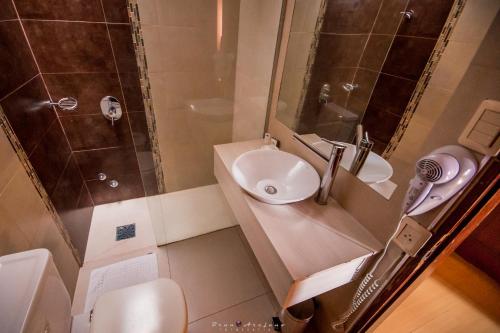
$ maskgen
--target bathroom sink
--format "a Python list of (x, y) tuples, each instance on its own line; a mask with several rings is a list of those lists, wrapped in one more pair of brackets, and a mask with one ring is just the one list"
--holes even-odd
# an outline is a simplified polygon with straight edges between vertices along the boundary
[(260, 201), (271, 204), (286, 204), (304, 200), (314, 195), (318, 189), (320, 184), (320, 179), (318, 174), (310, 164), (302, 159), (292, 154), (277, 150), (269, 149), (259, 149), (246, 152), (239, 156), (234, 162), (232, 166), (232, 176), (239, 185), (252, 196)]
[[(373, 152), (370, 152), (366, 160), (364, 165), (358, 175), (358, 178), (362, 181), (369, 184), (380, 183), (389, 180), (393, 174), (393, 170), (391, 165), (387, 161), (377, 154)], [(343, 157), (341, 161), (341, 165), (344, 169), (349, 170), (356, 153), (356, 146), (352, 144), (342, 142), (338, 142), (347, 147), (344, 152)], [(312, 144), (314, 146), (325, 156), (329, 156), (331, 151), (331, 145), (328, 143), (323, 141), (319, 141)]]

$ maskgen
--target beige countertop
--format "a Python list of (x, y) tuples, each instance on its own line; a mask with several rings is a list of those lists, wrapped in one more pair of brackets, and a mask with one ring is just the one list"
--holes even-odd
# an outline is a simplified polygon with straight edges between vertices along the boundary
[[(264, 231), (258, 234), (267, 238), (266, 243), (271, 245), (273, 251), (268, 251), (269, 255), (274, 252), (283, 264), (292, 281), (304, 281), (312, 277), (324, 274), (341, 265), (355, 261), (361, 258), (367, 258), (380, 250), (382, 246), (364, 227), (334, 200), (330, 199), (328, 205), (317, 205), (312, 198), (298, 203), (283, 205), (272, 205), (261, 202), (255, 199), (242, 190), (230, 176), (232, 164), (239, 155), (247, 151), (260, 148), (263, 140), (256, 140), (215, 146), (215, 157), (216, 175), (227, 198), (233, 209), (242, 211), (248, 208), (256, 225), (251, 228), (245, 228), (245, 222), (239, 221), (246, 236), (249, 236), (249, 241), (253, 249), (257, 242), (252, 243), (252, 235), (247, 235), (247, 230)], [(255, 253), (260, 263), (267, 260), (265, 257), (259, 258), (259, 253)], [(262, 267), (267, 276), (272, 274), (269, 269)], [(235, 205), (236, 195), (240, 200)], [(238, 218), (239, 213), (234, 211)], [(224, 170), (219, 170), (222, 165)], [(218, 161), (223, 162), (219, 166)]]

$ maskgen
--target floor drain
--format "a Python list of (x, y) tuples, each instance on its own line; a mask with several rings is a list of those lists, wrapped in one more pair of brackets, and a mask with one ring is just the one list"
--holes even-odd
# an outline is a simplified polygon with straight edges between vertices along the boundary
[(266, 185), (264, 189), (266, 193), (273, 195), (277, 193), (278, 191), (275, 186), (270, 185)]
[(116, 241), (122, 240), (135, 237), (135, 223), (131, 224), (119, 226), (116, 227)]

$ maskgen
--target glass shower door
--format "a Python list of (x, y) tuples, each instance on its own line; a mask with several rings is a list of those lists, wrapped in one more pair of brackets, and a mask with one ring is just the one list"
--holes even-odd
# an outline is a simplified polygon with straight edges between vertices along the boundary
[(236, 224), (231, 213), (227, 213), (228, 206), (213, 174), (213, 146), (237, 141), (261, 138), (263, 135), (282, 4), (282, 0), (213, 0), (207, 1), (161, 0), (137, 2), (139, 14), (136, 18), (142, 37), (147, 65), (143, 74), (149, 82), (153, 114), (151, 113), (156, 129), (153, 135), (158, 143), (165, 194), (148, 199), (158, 243), (163, 244)]

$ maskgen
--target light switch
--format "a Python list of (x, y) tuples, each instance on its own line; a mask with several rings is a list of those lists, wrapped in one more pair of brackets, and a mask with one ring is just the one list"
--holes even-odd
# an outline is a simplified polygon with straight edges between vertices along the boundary
[(500, 148), (500, 141), (499, 137), (500, 127), (500, 102), (493, 100), (484, 100), (480, 105), (462, 133), (459, 138), (459, 143), (466, 147), (486, 155), (492, 156), (497, 154)]
[(469, 139), (475, 142), (480, 144), (480, 145), (488, 147), (490, 145), (494, 138), (494, 136), (488, 135), (484, 133), (474, 129), (469, 133), (468, 138)]
[[(500, 126), (500, 114), (498, 109), (494, 110), (488, 109), (486, 106), (483, 113), (481, 117), (481, 120), (491, 123), (497, 126)], [(482, 102), (494, 102), (499, 103), (498, 101), (488, 100)]]
[(480, 119), (474, 128), (474, 130), (489, 136), (494, 136), (497, 134), (499, 125), (496, 125), (483, 120), (484, 119)]

